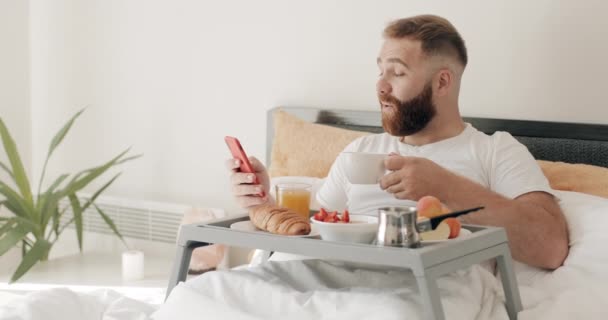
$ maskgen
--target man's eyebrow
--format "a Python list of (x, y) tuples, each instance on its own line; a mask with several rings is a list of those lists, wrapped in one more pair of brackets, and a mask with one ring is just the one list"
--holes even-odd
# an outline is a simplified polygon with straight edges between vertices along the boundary
[[(410, 69), (408, 65), (402, 60), (398, 58), (388, 58), (386, 61), (386, 63), (395, 63), (400, 64), (407, 68), (408, 69)], [(382, 60), (379, 56), (377, 59), (377, 64), (380, 65), (382, 61)]]

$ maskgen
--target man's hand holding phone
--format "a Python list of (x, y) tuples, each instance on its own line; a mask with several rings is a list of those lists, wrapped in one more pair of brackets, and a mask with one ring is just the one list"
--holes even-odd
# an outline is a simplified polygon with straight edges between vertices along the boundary
[(232, 192), (235, 197), (238, 204), (243, 208), (247, 208), (259, 205), (265, 203), (269, 200), (268, 194), (269, 190), (270, 182), (269, 176), (264, 165), (254, 157), (248, 158), (237, 138), (227, 136), (225, 140), (233, 158), (226, 161), (226, 166), (232, 173), (231, 178)]
[[(263, 164), (254, 157), (250, 157), (249, 160), (253, 169), (254, 173), (250, 173), (240, 172), (241, 160), (235, 158), (226, 160), (226, 164), (227, 168), (232, 171), (230, 179), (231, 180), (232, 192), (239, 206), (243, 208), (247, 208), (259, 205), (265, 203), (269, 200), (268, 192), (270, 183), (268, 174)], [(257, 177), (259, 184), (254, 183)]]

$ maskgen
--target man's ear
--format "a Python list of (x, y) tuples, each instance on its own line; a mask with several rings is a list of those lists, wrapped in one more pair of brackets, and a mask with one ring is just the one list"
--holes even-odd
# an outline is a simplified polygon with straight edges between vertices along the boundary
[(436, 78), (435, 85), (436, 83), (435, 93), (440, 96), (444, 96), (448, 94), (453, 84), (454, 78), (454, 74), (447, 68), (443, 68), (438, 71)]

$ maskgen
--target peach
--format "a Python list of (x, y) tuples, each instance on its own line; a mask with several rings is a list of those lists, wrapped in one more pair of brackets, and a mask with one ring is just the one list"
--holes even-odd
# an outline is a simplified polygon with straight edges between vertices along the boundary
[(440, 201), (436, 197), (428, 195), (423, 197), (418, 200), (417, 205), (418, 215), (430, 218), (440, 215), (443, 213), (442, 209), (442, 205)]
[(442, 210), (442, 214), (444, 214), (451, 213), (452, 211), (448, 206), (442, 203), (441, 202)]

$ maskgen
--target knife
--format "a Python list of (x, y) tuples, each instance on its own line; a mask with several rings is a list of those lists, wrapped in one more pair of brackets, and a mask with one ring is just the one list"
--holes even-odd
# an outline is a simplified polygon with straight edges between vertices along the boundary
[(444, 214), (428, 219), (426, 219), (417, 223), (419, 233), (420, 232), (428, 231), (435, 229), (444, 219), (448, 218), (455, 217), (483, 209), (486, 208), (483, 206), (476, 207), (457, 211)]

